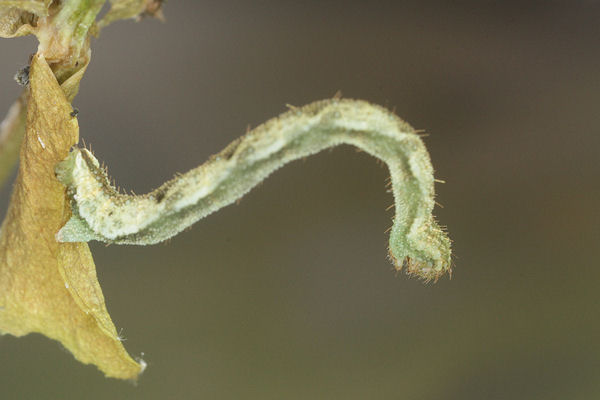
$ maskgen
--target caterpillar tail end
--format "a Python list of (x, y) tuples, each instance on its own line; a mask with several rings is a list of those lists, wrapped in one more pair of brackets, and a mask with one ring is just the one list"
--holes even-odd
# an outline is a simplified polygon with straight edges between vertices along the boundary
[(393, 263), (396, 270), (400, 271), (404, 270), (409, 276), (414, 276), (426, 282), (436, 282), (447, 273), (451, 279), (452, 275), (451, 241), (445, 232), (440, 229), (434, 221), (429, 227), (429, 229), (421, 230), (419, 235), (414, 236), (392, 232), (390, 239), (389, 256)]

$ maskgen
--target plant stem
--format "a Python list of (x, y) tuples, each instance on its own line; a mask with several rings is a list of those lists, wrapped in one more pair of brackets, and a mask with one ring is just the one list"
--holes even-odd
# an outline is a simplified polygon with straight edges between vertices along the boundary
[(106, 0), (64, 0), (59, 4), (57, 9), (48, 16), (40, 19), (38, 31), (36, 33), (40, 43), (38, 53), (43, 55), (52, 68), (60, 84), (89, 61), (89, 34), (97, 16)]

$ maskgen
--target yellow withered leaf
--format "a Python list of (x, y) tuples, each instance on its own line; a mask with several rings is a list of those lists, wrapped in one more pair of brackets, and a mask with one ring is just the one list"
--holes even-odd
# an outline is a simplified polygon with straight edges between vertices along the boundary
[(70, 209), (65, 196), (65, 188), (57, 181), (54, 171), (55, 165), (66, 157), (71, 147), (78, 142), (78, 122), (71, 114), (72, 108), (43, 56), (37, 54), (32, 60), (30, 75), (30, 95), (28, 104), (26, 132), (21, 149), (19, 170), (6, 218), (0, 229), (0, 332), (20, 336), (36, 331), (59, 341), (81, 362), (95, 364), (106, 376), (125, 379), (135, 379), (143, 369), (143, 365), (134, 361), (125, 350), (107, 311), (101, 289), (97, 280), (94, 262), (86, 243), (58, 243), (54, 237), (70, 216)]
[(102, 28), (117, 20), (133, 18), (150, 17), (154, 17), (163, 20), (162, 7), (164, 0), (109, 0), (111, 5), (110, 9), (106, 14), (99, 22), (99, 27)]
[(10, 108), (4, 120), (0, 124), (0, 188), (4, 183), (11, 174), (18, 158), (19, 150), (25, 130), (27, 97), (24, 92)]
[(48, 15), (48, 10), (52, 2), (51, 0), (0, 0), (0, 37), (14, 37), (27, 35), (35, 32), (35, 26), (38, 18), (43, 17)]
[[(0, 122), (0, 188), (4, 184), (6, 180), (11, 174), (19, 155), (19, 151), (25, 131), (28, 91), (26, 87), (21, 95), (10, 108), (4, 120)], [(92, 52), (88, 51), (87, 56), (75, 71), (71, 70), (54, 71), (55, 77), (57, 73), (65, 76), (60, 86), (68, 101), (72, 102), (79, 90), (79, 84), (89, 64)], [(27, 83), (29, 78), (27, 71)]]

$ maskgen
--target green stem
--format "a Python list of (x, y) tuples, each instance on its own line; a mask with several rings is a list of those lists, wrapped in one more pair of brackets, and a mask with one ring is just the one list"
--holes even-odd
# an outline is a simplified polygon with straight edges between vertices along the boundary
[(54, 25), (58, 28), (58, 32), (61, 37), (61, 41), (72, 46), (77, 49), (81, 49), (87, 39), (90, 27), (91, 27), (106, 0), (66, 0), (61, 3), (62, 6), (59, 12), (54, 16), (53, 21)]

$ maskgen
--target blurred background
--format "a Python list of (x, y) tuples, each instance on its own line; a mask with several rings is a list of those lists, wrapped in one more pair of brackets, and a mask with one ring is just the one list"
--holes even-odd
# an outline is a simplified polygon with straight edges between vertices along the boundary
[[(0, 386), (3, 399), (453, 399), (596, 399), (600, 397), (599, 243), (600, 149), (600, 1), (411, 2), (281, 1), (179, 1), (165, 4), (166, 23), (150, 20), (114, 23), (93, 43), (93, 58), (74, 104), (79, 110), (80, 133), (122, 188), (142, 193), (199, 164), (247, 130), (286, 110), (285, 104), (301, 105), (342, 92), (344, 97), (359, 98), (392, 108), (410, 124), (431, 134), (425, 139), (439, 180), (437, 218), (449, 228), (457, 259), (453, 277), (429, 285), (394, 272), (386, 257), (392, 198), (384, 187), (388, 171), (369, 156), (344, 146), (294, 163), (277, 172), (240, 202), (206, 218), (167, 243), (151, 247), (123, 247), (91, 243), (109, 311), (132, 356), (143, 354), (149, 366), (137, 385), (105, 378), (95, 367), (80, 364), (56, 342), (36, 334), (22, 338), (0, 337)], [(11, 78), (37, 48), (35, 38), (0, 40), (0, 110), (6, 110), (21, 90)], [(0, 192), (2, 214), (7, 209), (9, 185)]]

